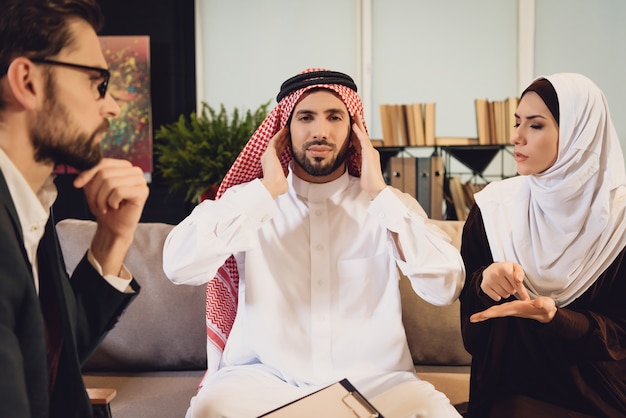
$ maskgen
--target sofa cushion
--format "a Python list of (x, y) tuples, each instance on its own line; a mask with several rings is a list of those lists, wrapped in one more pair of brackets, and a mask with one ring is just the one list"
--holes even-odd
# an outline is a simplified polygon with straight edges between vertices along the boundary
[[(470, 365), (471, 357), (464, 348), (461, 335), (460, 324), (460, 303), (457, 299), (453, 304), (445, 306), (434, 306), (420, 298), (413, 290), (409, 279), (401, 274), (400, 287), (402, 305), (403, 321), (414, 364), (419, 365), (429, 364), (436, 365)], [(454, 246), (460, 248), (463, 221), (431, 221), (449, 235)]]
[[(205, 286), (175, 285), (167, 279), (162, 269), (162, 252), (164, 240), (172, 226), (164, 223), (140, 223), (124, 263), (141, 286), (141, 291), (84, 366), (84, 371), (103, 370), (127, 371), (132, 370), (206, 370), (206, 333), (204, 321), (205, 297)], [(92, 221), (66, 219), (56, 225), (67, 269), (71, 273), (86, 251), (95, 232), (96, 224)]]
[(451, 365), (470, 365), (471, 357), (463, 346), (460, 328), (460, 306), (458, 300), (448, 306), (434, 306), (423, 300), (413, 291), (409, 279), (403, 276), (400, 282), (402, 305), (403, 321), (407, 336), (407, 340), (414, 364)]

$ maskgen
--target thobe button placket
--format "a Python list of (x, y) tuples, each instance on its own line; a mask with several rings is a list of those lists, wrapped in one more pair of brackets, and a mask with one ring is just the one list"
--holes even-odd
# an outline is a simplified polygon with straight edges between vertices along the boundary
[(330, 235), (326, 203), (310, 202), (310, 211), (314, 216), (309, 217), (310, 227), (311, 251), (311, 281), (310, 285), (311, 295), (311, 319), (312, 339), (311, 344), (313, 371), (322, 375), (328, 373), (332, 368), (332, 362), (330, 350), (331, 328), (330, 320), (332, 284), (330, 280), (331, 274), (331, 261), (329, 250), (329, 243)]

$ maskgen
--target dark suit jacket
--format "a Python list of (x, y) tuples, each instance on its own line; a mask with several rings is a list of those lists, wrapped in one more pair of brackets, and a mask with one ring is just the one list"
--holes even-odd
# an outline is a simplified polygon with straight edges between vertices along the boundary
[(23, 243), (23, 236), (16, 210), (4, 177), (0, 171), (0, 417), (28, 417), (79, 418), (92, 417), (91, 406), (82, 380), (81, 366), (112, 327), (139, 290), (137, 283), (133, 280), (130, 285), (135, 289), (134, 295), (119, 292), (107, 283), (90, 264), (85, 255), (76, 268), (70, 280), (66, 272), (52, 217), (49, 221), (38, 249), (39, 276), (40, 283), (46, 281), (53, 286), (60, 308), (60, 320), (63, 342), (53, 393), (49, 396), (45, 333), (43, 318), (30, 264), (27, 258)]

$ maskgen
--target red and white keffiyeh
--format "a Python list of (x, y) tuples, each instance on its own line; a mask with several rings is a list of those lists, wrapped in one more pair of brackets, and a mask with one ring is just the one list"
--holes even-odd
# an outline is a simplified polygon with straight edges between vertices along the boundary
[[(311, 89), (322, 88), (334, 91), (344, 102), (351, 117), (358, 116), (363, 119), (363, 104), (356, 91), (344, 85), (332, 83), (332, 78), (319, 77), (319, 85), (314, 81), (304, 87), (287, 94), (270, 113), (257, 129), (239, 155), (226, 175), (219, 188), (216, 199), (219, 199), (230, 187), (251, 181), (262, 176), (261, 156), (265, 151), (271, 138), (287, 124), (296, 105), (304, 93)], [(207, 346), (207, 377), (219, 369), (221, 356), (234, 321), (237, 309), (237, 298), (239, 277), (235, 259), (232, 255), (219, 270), (214, 278), (208, 282), (206, 292), (206, 310)], [(360, 176), (361, 157), (353, 147), (347, 161), (349, 173), (354, 176)], [(279, 159), (287, 175), (288, 165), (292, 158), (288, 147)], [(310, 68), (299, 74), (330, 71), (322, 68)]]

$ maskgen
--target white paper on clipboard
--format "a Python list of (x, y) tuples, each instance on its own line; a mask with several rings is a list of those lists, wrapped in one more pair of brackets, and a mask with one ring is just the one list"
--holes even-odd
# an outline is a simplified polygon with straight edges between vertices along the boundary
[(338, 418), (384, 418), (365, 397), (362, 396), (346, 378), (342, 380), (306, 396), (260, 416), (270, 418), (319, 418), (320, 416)]

